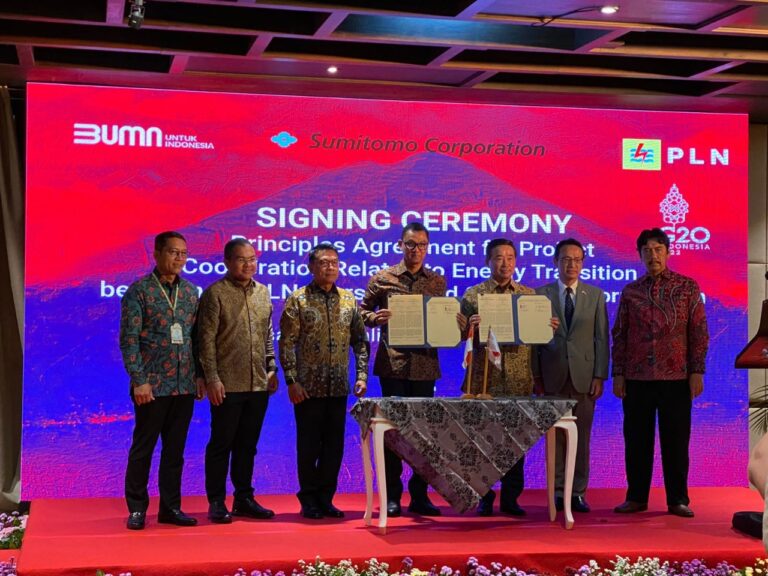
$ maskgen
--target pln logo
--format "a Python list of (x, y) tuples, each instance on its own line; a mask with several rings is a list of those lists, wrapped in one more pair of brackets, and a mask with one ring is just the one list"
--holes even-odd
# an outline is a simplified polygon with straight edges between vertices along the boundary
[(686, 164), (693, 166), (730, 166), (730, 148), (715, 148), (691, 147), (685, 148), (674, 146), (668, 146), (662, 151), (661, 139), (637, 139), (623, 138), (622, 143), (622, 169), (627, 170), (660, 171), (663, 163), (667, 165)]
[(622, 168), (626, 170), (647, 170), (657, 171), (661, 169), (661, 140), (655, 139), (627, 139), (623, 139)]
[(659, 206), (663, 221), (667, 226), (662, 227), (670, 239), (670, 254), (679, 254), (683, 250), (710, 250), (709, 241), (712, 235), (707, 228), (700, 226), (691, 227), (683, 225), (686, 221), (689, 210), (689, 205), (674, 182), (667, 194), (661, 202)]
[(284, 149), (288, 148), (298, 142), (298, 139), (289, 132), (285, 131), (282, 131), (277, 134), (271, 137), (270, 141)]

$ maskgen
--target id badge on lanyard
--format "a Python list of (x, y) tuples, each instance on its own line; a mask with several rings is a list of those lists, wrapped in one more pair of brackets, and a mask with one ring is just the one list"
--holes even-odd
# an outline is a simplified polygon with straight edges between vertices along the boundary
[(178, 322), (174, 322), (170, 327), (171, 341), (172, 344), (182, 344), (184, 343), (182, 327)]
[[(184, 339), (182, 327), (178, 321), (175, 321), (170, 327), (170, 331), (171, 343), (178, 345), (184, 344)], [(153, 275), (160, 288), (161, 291), (168, 303), (174, 315), (178, 300), (178, 295), (179, 287), (176, 286), (173, 303), (171, 300), (157, 277)]]

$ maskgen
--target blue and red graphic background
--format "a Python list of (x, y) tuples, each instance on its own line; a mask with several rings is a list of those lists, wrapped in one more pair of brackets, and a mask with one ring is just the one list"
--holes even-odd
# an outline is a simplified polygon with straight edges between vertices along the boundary
[[(338, 283), (361, 294), (372, 271), (401, 259), (393, 247), (404, 221), (419, 219), (429, 224), (433, 249), (426, 262), (446, 273), (450, 293), (460, 297), (467, 287), (483, 280), (483, 242), (503, 235), (517, 241), (520, 282), (533, 288), (553, 280), (552, 246), (570, 235), (590, 246), (584, 268), (608, 294), (611, 324), (622, 286), (644, 270), (633, 245), (640, 229), (668, 225), (676, 238), (669, 267), (697, 279), (705, 295), (711, 338), (704, 393), (694, 404), (691, 485), (744, 485), (748, 443), (746, 372), (733, 370), (733, 359), (747, 340), (747, 116), (312, 98), (32, 84), (28, 92), (26, 319), (22, 481), (24, 498), (121, 495), (133, 413), (118, 347), (119, 295), (126, 285), (152, 269), (152, 239), (160, 230), (177, 229), (186, 234), (190, 254), (186, 278), (203, 288), (221, 276), (223, 244), (236, 234), (255, 240), (261, 269), (256, 278), (271, 287), (276, 330), (285, 293), (308, 282), (305, 247), (323, 239), (338, 243), (346, 267)], [(283, 383), (271, 400), (256, 459), (256, 494), (295, 492), (295, 429), (292, 409)], [(607, 392), (598, 403), (592, 440), (592, 487), (624, 486), (621, 404)], [(208, 404), (197, 403), (186, 452), (184, 493), (203, 493), (203, 454), (208, 435)], [(350, 418), (340, 491), (364, 490), (357, 426)], [(654, 170), (623, 169), (624, 139), (661, 140)], [(460, 348), (440, 351), (443, 374), (437, 395), (457, 396), (462, 376)], [(688, 206), (683, 220), (666, 220), (659, 207), (674, 185)], [(527, 486), (544, 486), (541, 447), (527, 461)], [(301, 218), (314, 210), (323, 216), (314, 227)], [(288, 251), (269, 250), (268, 240), (284, 240)], [(151, 127), (160, 130), (161, 139), (140, 139)], [(91, 144), (75, 143), (75, 132), (86, 133)], [(369, 396), (381, 393), (376, 378), (371, 377)]]

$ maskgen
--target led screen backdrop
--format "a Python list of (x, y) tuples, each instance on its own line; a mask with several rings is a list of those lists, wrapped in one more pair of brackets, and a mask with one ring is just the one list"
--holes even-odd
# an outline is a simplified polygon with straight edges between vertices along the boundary
[[(448, 276), (449, 294), (460, 296), (466, 288), (487, 278), (482, 250), (487, 240), (504, 235), (518, 242), (517, 281), (534, 288), (554, 279), (553, 247), (560, 238), (577, 237), (588, 249), (582, 278), (605, 289), (612, 323), (622, 285), (643, 273), (634, 243), (640, 229), (665, 225), (675, 239), (669, 267), (698, 279), (705, 295), (711, 338), (704, 395), (695, 404), (691, 485), (742, 485), (747, 454), (746, 373), (733, 370), (733, 359), (747, 338), (747, 116), (501, 106), (183, 92), (36, 84), (28, 88), (26, 315), (23, 462), (24, 498), (122, 495), (124, 465), (132, 428), (132, 409), (118, 347), (119, 299), (128, 284), (152, 269), (152, 237), (161, 230), (178, 229), (187, 236), (190, 254), (185, 276), (203, 289), (223, 274), (222, 247), (233, 235), (251, 239), (259, 257), (257, 278), (271, 289), (276, 329), (285, 296), (308, 281), (307, 250), (321, 239), (336, 243), (343, 263), (339, 284), (361, 296), (370, 274), (401, 259), (395, 245), (403, 223), (422, 219), (432, 233), (428, 264)], [(293, 413), (283, 383), (271, 400), (259, 447), (255, 478), (257, 494), (296, 491)], [(620, 403), (608, 393), (598, 403), (593, 438), (593, 486), (624, 486)], [(208, 403), (197, 403), (186, 452), (185, 493), (203, 493), (203, 455), (208, 433)], [(363, 491), (362, 469), (356, 425), (350, 418), (340, 491)], [(461, 350), (441, 350), (443, 373), (436, 392), (450, 397), (459, 393)], [(543, 486), (543, 464), (539, 447), (527, 462), (527, 485)], [(369, 395), (380, 395), (378, 381), (372, 377)]]

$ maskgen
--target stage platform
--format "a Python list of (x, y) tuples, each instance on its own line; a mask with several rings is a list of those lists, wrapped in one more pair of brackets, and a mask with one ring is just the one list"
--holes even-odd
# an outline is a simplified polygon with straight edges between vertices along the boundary
[(730, 525), (734, 511), (761, 509), (758, 493), (745, 488), (694, 488), (690, 491), (696, 518), (684, 519), (666, 514), (663, 490), (654, 489), (648, 511), (634, 516), (613, 514), (612, 507), (623, 500), (623, 489), (590, 490), (588, 498), (594, 510), (588, 514), (575, 514), (575, 528), (565, 531), (560, 512), (556, 523), (549, 523), (544, 490), (527, 490), (519, 502), (529, 513), (524, 519), (498, 515), (483, 519), (472, 514), (456, 515), (436, 496), (445, 516), (432, 518), (410, 516), (390, 519), (387, 535), (381, 535), (375, 525), (366, 528), (363, 521), (364, 494), (338, 495), (335, 503), (348, 513), (344, 519), (305, 520), (299, 516), (297, 499), (291, 495), (259, 497), (260, 502), (278, 512), (274, 520), (262, 521), (237, 519), (230, 525), (211, 525), (206, 518), (207, 503), (203, 497), (185, 497), (184, 510), (199, 519), (198, 527), (184, 528), (156, 524), (156, 500), (152, 502), (146, 530), (137, 532), (125, 530), (125, 503), (118, 499), (70, 499), (33, 501), (22, 551), (16, 551), (20, 576), (93, 575), (98, 568), (116, 574), (129, 571), (135, 576), (186, 575), (225, 576), (239, 569), (292, 570), (300, 559), (311, 561), (317, 556), (330, 563), (349, 558), (360, 564), (371, 556), (390, 563), (392, 572), (406, 555), (414, 559), (417, 568), (427, 569), (433, 564), (462, 568), (470, 555), (485, 563), (496, 561), (519, 568), (563, 576), (565, 567), (578, 567), (593, 558), (605, 564), (617, 554), (631, 557), (654, 556), (670, 560), (702, 559), (714, 563), (725, 559), (741, 568), (766, 555), (761, 541), (735, 532)]

